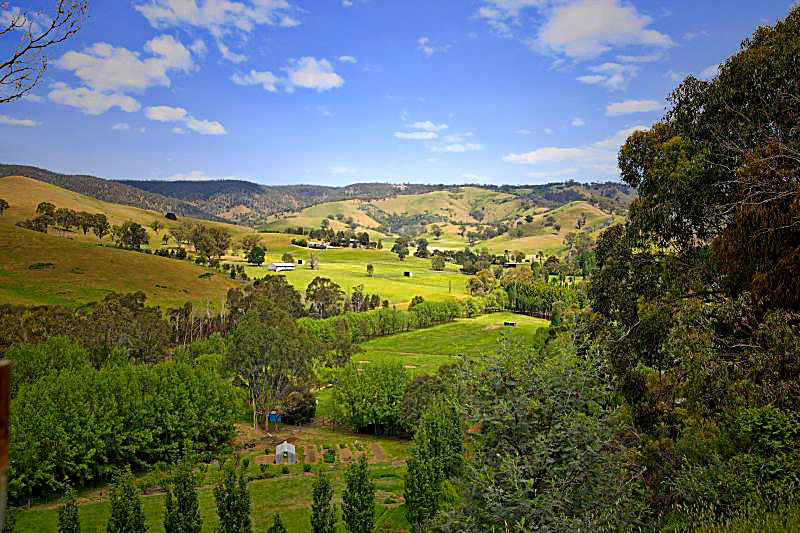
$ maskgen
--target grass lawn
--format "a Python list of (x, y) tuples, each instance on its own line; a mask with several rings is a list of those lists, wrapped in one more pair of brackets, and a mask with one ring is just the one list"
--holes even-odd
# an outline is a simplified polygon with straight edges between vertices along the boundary
[[(394, 254), (386, 250), (343, 249), (311, 250), (291, 245), (289, 251), (295, 259), (307, 259), (312, 253), (319, 259), (320, 265), (313, 271), (306, 265), (298, 265), (293, 272), (281, 272), (294, 287), (303, 292), (316, 276), (328, 277), (341, 286), (347, 295), (356, 285), (363, 285), (366, 292), (372, 294), (377, 292), (382, 299), (388, 299), (390, 303), (402, 306), (418, 295), (431, 300), (442, 300), (450, 297), (461, 298), (467, 295), (465, 287), (468, 277), (458, 271), (459, 265), (448, 264), (445, 272), (436, 272), (431, 269), (431, 260), (408, 257), (402, 261)], [(283, 250), (270, 250), (262, 267), (246, 266), (246, 271), (250, 277), (262, 277), (269, 274), (267, 266), (270, 262), (280, 261)], [(366, 264), (374, 265), (374, 277), (368, 277), (366, 271)], [(404, 276), (405, 271), (413, 272), (413, 277), (408, 278)]]

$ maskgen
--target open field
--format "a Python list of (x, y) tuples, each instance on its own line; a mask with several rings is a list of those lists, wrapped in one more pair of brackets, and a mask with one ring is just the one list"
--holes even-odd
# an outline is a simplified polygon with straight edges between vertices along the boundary
[[(445, 272), (436, 272), (431, 269), (431, 260), (408, 257), (401, 262), (396, 255), (386, 250), (342, 249), (313, 250), (294, 246), (289, 250), (295, 259), (307, 259), (312, 253), (321, 261), (317, 269), (311, 270), (307, 265), (298, 265), (293, 272), (282, 272), (290, 283), (302, 292), (316, 276), (328, 277), (337, 283), (347, 292), (357, 285), (363, 285), (366, 292), (380, 294), (382, 299), (387, 299), (393, 304), (405, 304), (415, 296), (420, 295), (427, 299), (440, 300), (450, 297), (463, 297), (467, 295), (465, 288), (468, 277), (458, 271), (458, 265), (448, 264)], [(269, 273), (266, 265), (270, 262), (280, 261), (283, 250), (269, 251), (263, 267), (247, 266), (246, 271), (249, 276), (263, 277)], [(366, 264), (372, 264), (375, 270), (373, 277), (367, 277)], [(404, 271), (413, 271), (413, 277), (408, 278), (403, 275)]]

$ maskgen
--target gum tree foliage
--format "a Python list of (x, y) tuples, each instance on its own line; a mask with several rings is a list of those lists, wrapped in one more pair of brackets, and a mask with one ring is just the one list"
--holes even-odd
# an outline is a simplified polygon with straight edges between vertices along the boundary
[[(489, 358), (480, 365), (466, 365), (461, 376), (468, 424), (475, 424), (470, 448), (474, 450), (466, 464), (460, 488), (461, 499), (453, 511), (438, 513), (433, 530), (464, 531), (574, 531), (633, 530), (644, 523), (646, 505), (640, 503), (641, 473), (630, 461), (625, 443), (626, 427), (614, 419), (614, 397), (595, 368), (570, 355), (569, 343), (553, 343), (544, 351), (506, 346), (498, 356)], [(435, 501), (434, 496), (418, 497), (420, 513), (411, 518), (428, 516)], [(428, 485), (439, 474), (433, 472), (421, 477)]]
[(263, 264), (265, 260), (265, 251), (261, 247), (256, 245), (249, 249), (249, 250), (246, 254), (246, 259), (248, 263), (253, 264), (259, 266)]
[(140, 498), (134, 482), (130, 469), (127, 467), (120, 472), (116, 474), (109, 496), (111, 508), (111, 516), (106, 528), (107, 533), (145, 533), (148, 529), (143, 512)]
[(192, 463), (185, 460), (178, 465), (173, 476), (167, 481), (165, 507), (164, 528), (166, 533), (199, 533), (202, 529), (202, 520), (200, 516), (196, 483), (192, 469)]
[[(789, 490), (800, 460), (798, 443), (790, 453), (747, 453), (755, 434), (732, 446), (735, 429), (729, 422), (754, 410), (771, 406), (770, 418), (795, 417), (800, 410), (800, 366), (788, 354), (797, 349), (800, 327), (800, 113), (800, 6), (772, 26), (762, 26), (742, 42), (740, 51), (720, 66), (719, 75), (708, 82), (689, 77), (671, 94), (668, 113), (648, 131), (633, 134), (619, 152), (622, 180), (639, 190), (624, 227), (611, 227), (601, 234), (595, 251), (598, 269), (588, 284), (593, 313), (585, 327), (597, 356), (605, 360), (618, 391), (625, 400), (641, 437), (642, 462), (648, 469), (648, 484), (656, 510), (666, 513), (693, 505), (715, 505), (717, 513), (731, 512), (747, 498), (765, 491)], [(740, 478), (724, 496), (720, 489), (735, 471)]]
[(57, 336), (48, 338), (44, 343), (13, 345), (5, 352), (5, 358), (11, 361), (13, 365), (13, 378), (11, 386), (11, 396), (15, 397), (20, 388), (34, 383), (44, 376), (59, 374), (92, 367), (91, 357), (88, 351), (67, 337)]
[(245, 460), (241, 463), (229, 463), (223, 467), (223, 473), (213, 491), (216, 504), (217, 514), (219, 518), (219, 533), (251, 533), (252, 529), (250, 513), (250, 496), (247, 486), (247, 469), (249, 462)]
[(9, 203), (4, 199), (0, 199), (0, 216), (2, 216), (6, 210), (10, 207)]
[(335, 533), (337, 520), (335, 506), (332, 502), (333, 493), (333, 489), (330, 481), (324, 473), (321, 468), (313, 484), (313, 497), (310, 520), (312, 533)]
[(262, 419), (281, 402), (292, 385), (305, 383), (310, 377), (312, 367), (311, 358), (315, 351), (315, 340), (304, 334), (295, 321), (286, 310), (263, 298), (257, 300), (238, 322), (232, 340), (227, 356), (227, 364), (237, 377), (238, 381), (247, 387), (253, 414), (254, 428), (258, 425), (260, 412)]
[(309, 306), (309, 315), (316, 318), (326, 318), (337, 315), (341, 312), (342, 304), (344, 300), (344, 293), (339, 285), (327, 278), (321, 277), (315, 277), (306, 289), (305, 299)]
[(375, 488), (370, 478), (369, 469), (366, 455), (362, 455), (358, 463), (350, 464), (345, 472), (345, 489), (342, 496), (342, 517), (347, 533), (369, 533), (373, 531), (375, 522)]
[(119, 247), (139, 250), (142, 244), (146, 244), (149, 239), (146, 229), (136, 222), (131, 221), (127, 221), (119, 226), (113, 226), (111, 232), (115, 242)]

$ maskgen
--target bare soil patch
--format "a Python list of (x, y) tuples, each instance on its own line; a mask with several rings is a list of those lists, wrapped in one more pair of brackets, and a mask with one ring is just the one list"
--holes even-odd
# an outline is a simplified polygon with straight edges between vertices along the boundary
[(384, 463), (386, 459), (386, 455), (384, 450), (380, 444), (374, 442), (370, 444), (370, 450), (372, 453), (369, 463), (372, 464)]

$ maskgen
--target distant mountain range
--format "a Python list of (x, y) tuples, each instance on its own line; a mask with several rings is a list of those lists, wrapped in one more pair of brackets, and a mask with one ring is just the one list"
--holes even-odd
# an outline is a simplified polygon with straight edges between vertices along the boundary
[[(87, 175), (67, 175), (31, 166), (0, 164), (0, 176), (18, 175), (35, 179), (105, 201), (161, 212), (173, 212), (179, 215), (254, 226), (261, 224), (270, 216), (288, 214), (314, 205), (345, 200), (376, 200), (404, 195), (415, 195), (444, 190), (457, 191), (462, 186), (376, 183), (360, 183), (339, 187), (307, 185), (268, 186), (239, 180), (192, 181), (109, 180)], [(636, 192), (626, 185), (614, 182), (586, 184), (569, 181), (544, 185), (504, 186), (472, 185), (480, 188), (513, 196), (528, 204), (543, 207), (557, 207), (573, 201), (586, 200), (608, 211), (625, 211)]]

